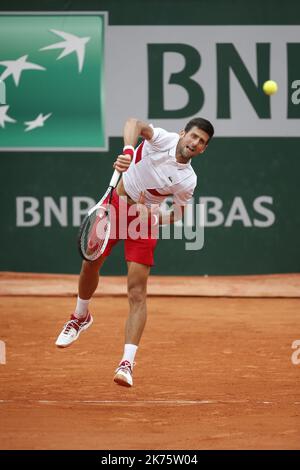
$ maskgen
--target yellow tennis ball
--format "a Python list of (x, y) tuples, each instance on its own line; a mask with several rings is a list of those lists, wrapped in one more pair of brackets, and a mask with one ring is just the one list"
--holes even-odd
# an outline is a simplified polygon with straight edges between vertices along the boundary
[(266, 95), (272, 95), (276, 93), (278, 89), (278, 86), (276, 82), (272, 80), (267, 80), (269, 81), (264, 82), (263, 86), (263, 90)]

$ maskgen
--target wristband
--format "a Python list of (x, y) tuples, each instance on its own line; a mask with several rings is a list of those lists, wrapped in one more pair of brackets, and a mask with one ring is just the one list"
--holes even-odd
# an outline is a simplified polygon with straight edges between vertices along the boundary
[(122, 154), (125, 155), (130, 155), (131, 159), (133, 158), (135, 148), (131, 145), (126, 145), (123, 147), (123, 151)]

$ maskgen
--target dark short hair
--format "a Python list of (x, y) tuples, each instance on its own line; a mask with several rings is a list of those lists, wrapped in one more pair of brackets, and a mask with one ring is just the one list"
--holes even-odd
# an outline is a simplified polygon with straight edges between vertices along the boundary
[(209, 136), (209, 140), (213, 137), (214, 133), (214, 128), (210, 121), (200, 117), (196, 117), (198, 118), (194, 118), (187, 123), (184, 130), (187, 132), (195, 126), (196, 127), (206, 132)]

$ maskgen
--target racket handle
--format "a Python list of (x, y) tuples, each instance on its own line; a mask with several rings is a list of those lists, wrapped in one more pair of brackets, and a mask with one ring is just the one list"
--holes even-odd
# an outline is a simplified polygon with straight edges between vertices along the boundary
[(115, 170), (114, 171), (113, 175), (109, 184), (110, 187), (115, 188), (119, 180), (121, 173), (119, 171)]

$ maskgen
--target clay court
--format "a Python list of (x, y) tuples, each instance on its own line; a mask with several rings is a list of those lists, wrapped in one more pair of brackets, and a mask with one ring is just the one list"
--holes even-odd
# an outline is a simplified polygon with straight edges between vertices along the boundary
[[(94, 322), (92, 328), (81, 335), (79, 340), (68, 349), (60, 350), (53, 344), (67, 315), (73, 310), (77, 276), (34, 276), (3, 273), (0, 279), (1, 339), (6, 344), (6, 364), (1, 364), (0, 421), (0, 449), (254, 449), (300, 449), (300, 409), (299, 380), (300, 366), (292, 363), (292, 343), (300, 337), (300, 322), (299, 275), (212, 279), (164, 278), (151, 278), (149, 286), (148, 321), (137, 358), (132, 389), (117, 386), (112, 379), (123, 345), (123, 328), (127, 313), (126, 284), (124, 278), (107, 278), (104, 283), (108, 296), (99, 291), (91, 306)], [(276, 287), (281, 298), (273, 298)]]

